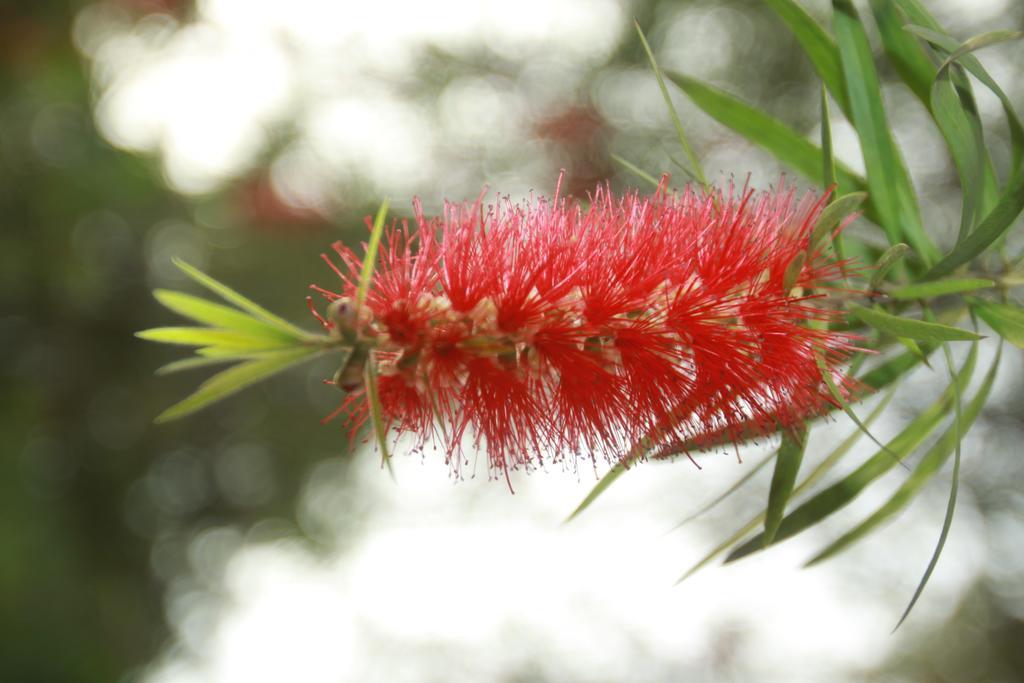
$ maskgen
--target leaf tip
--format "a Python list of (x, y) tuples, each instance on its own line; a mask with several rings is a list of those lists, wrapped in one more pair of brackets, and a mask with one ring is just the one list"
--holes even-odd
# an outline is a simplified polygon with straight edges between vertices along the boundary
[(155, 425), (165, 424), (181, 417), (181, 412), (177, 409), (178, 405), (177, 403), (161, 412), (152, 420)]

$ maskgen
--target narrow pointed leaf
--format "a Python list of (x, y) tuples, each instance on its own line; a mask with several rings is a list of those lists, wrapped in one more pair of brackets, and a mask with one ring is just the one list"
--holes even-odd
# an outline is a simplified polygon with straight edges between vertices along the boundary
[(214, 327), (248, 333), (253, 335), (291, 340), (304, 339), (307, 335), (299, 336), (286, 332), (279, 327), (236, 309), (209, 301), (205, 299), (181, 292), (158, 289), (153, 292), (154, 298), (170, 310), (194, 321)]
[(943, 66), (958, 59), (967, 54), (999, 43), (1017, 40), (1024, 37), (1024, 32), (1019, 31), (997, 30), (976, 36), (964, 42), (961, 46), (951, 53)]
[[(241, 361), (251, 359), (259, 354), (239, 354), (235, 355), (214, 356), (212, 357), (206, 356), (192, 357), (172, 362), (158, 368), (155, 372), (156, 375), (165, 375), (188, 370), (195, 369), (232, 362)], [(276, 351), (271, 351), (270, 353), (276, 353)]]
[(677, 529), (694, 520), (706, 513), (728, 498), (740, 488), (754, 477), (761, 469), (775, 458), (778, 452), (777, 448), (768, 455), (759, 461), (755, 466), (746, 468), (746, 473), (735, 482), (727, 489), (693, 513), (679, 522), (673, 529)]
[(882, 227), (892, 244), (905, 241), (912, 245), (924, 262), (929, 265), (940, 256), (924, 229), (911, 180), (890, 131), (883, 104), (880, 84), (869, 43), (862, 24), (851, 0), (833, 0), (833, 25), (848, 90), (853, 124), (859, 135), (866, 169), (869, 191), (880, 218)]
[(887, 409), (895, 395), (896, 387), (889, 389), (878, 403), (863, 421), (863, 427), (860, 426), (845, 439), (828, 455), (811, 470), (796, 486), (793, 491), (793, 497), (799, 496), (814, 486), (831, 471), (864, 435), (868, 433), (868, 429)]
[[(962, 103), (961, 110), (971, 131), (970, 137), (977, 141), (977, 148), (973, 151), (981, 157), (982, 177), (980, 188), (970, 184), (964, 185), (965, 174), (961, 174), (961, 183), (965, 193), (981, 194), (981, 203), (976, 205), (974, 196), (965, 197), (962, 218), (969, 218), (972, 209), (977, 213), (984, 214), (990, 211), (996, 200), (998, 185), (990, 156), (984, 146), (984, 136), (971, 85), (967, 79), (953, 69), (950, 73), (952, 83)], [(919, 24), (924, 30), (945, 35), (942, 27), (918, 0), (882, 0), (898, 9), (897, 13), (909, 21), (902, 23), (901, 29), (906, 33), (921, 38), (911, 27)], [(962, 141), (949, 136), (941, 119), (944, 113), (935, 106), (934, 84), (926, 104), (943, 133), (954, 159), (971, 154), (971, 150), (961, 149)], [(958, 168), (968, 168), (970, 163), (957, 162)], [(954, 45), (947, 53), (955, 49), (956, 41), (950, 37), (946, 36)], [(962, 219), (962, 226), (967, 222)]]
[(310, 346), (284, 350), (233, 366), (215, 375), (200, 385), (197, 391), (160, 414), (155, 421), (161, 423), (185, 416), (208, 406), (270, 376), (311, 358), (319, 353), (320, 349)]
[[(976, 208), (980, 215), (987, 214), (995, 204), (998, 192), (998, 183), (990, 155), (984, 147), (984, 137), (980, 120), (978, 116), (971, 83), (953, 70), (952, 81), (963, 102), (963, 111), (969, 120), (973, 135), (980, 143), (978, 150), (983, 158), (981, 197), (981, 204)], [(949, 41), (944, 51), (948, 54), (956, 50), (958, 42), (946, 33), (942, 27), (919, 0), (892, 0), (901, 14), (908, 18), (908, 23), (904, 23), (903, 30), (922, 39), (935, 46), (935, 42), (917, 32), (918, 30), (928, 32), (942, 40)], [(964, 55), (964, 62), (970, 62), (969, 68), (984, 72), (980, 64), (973, 55)], [(1008, 111), (1013, 112), (1005, 95), (1001, 98)], [(1019, 138), (1011, 130), (1011, 136), (1015, 139)], [(933, 118), (938, 118), (933, 108)], [(951, 144), (947, 138), (947, 145)]]
[(896, 264), (907, 254), (911, 251), (910, 246), (900, 243), (891, 246), (880, 256), (877, 262), (868, 287), (870, 291), (878, 291), (888, 274)]
[(1001, 101), (1010, 131), (1012, 160), (1010, 177), (994, 206), (983, 217), (976, 228), (925, 275), (930, 279), (944, 277), (982, 253), (1005, 234), (1024, 208), (1024, 128), (1010, 99), (971, 52), (989, 43), (992, 38), (983, 36), (970, 40), (963, 44), (932, 28), (909, 26), (905, 28), (951, 54), (950, 61), (957, 61), (996, 95)]
[(1024, 348), (1024, 309), (1008, 304), (974, 300), (971, 307), (979, 317), (983, 320), (1001, 337), (1017, 347)]
[(240, 355), (247, 355), (259, 353), (261, 350), (253, 349), (240, 349), (232, 347), (222, 346), (209, 346), (201, 348), (195, 350), (196, 355), (205, 358), (235, 359)]
[(784, 430), (781, 444), (778, 450), (770, 488), (765, 520), (764, 541), (767, 546), (772, 542), (784, 515), (786, 505), (792, 493), (803, 457), (807, 439), (807, 426), (802, 426), (793, 433)]
[(621, 463), (615, 463), (609, 470), (587, 494), (579, 504), (565, 520), (566, 523), (572, 520), (578, 516), (585, 510), (603, 493), (628, 469)]
[(384, 223), (388, 208), (388, 202), (386, 198), (380, 206), (375, 218), (364, 256), (356, 296), (357, 321), (358, 319), (358, 311), (364, 303), (369, 289), (375, 267), (377, 254), (383, 231)]
[[(956, 506), (959, 482), (959, 475), (961, 462), (962, 416), (960, 401), (961, 392), (956, 395), (956, 413), (954, 426), (956, 431), (954, 461), (950, 491), (946, 512), (938, 541), (925, 571), (912, 597), (893, 630), (894, 633), (907, 618), (923, 592), (937, 564), (942, 552), (951, 527)], [(947, 344), (942, 345), (951, 377), (954, 371), (952, 355)]]
[(854, 304), (850, 304), (849, 308), (850, 312), (862, 321), (880, 331), (893, 336), (933, 342), (952, 341), (972, 341), (982, 338), (978, 334), (964, 329), (941, 324), (905, 318)]
[(369, 407), (371, 420), (377, 445), (381, 452), (382, 464), (386, 466), (390, 474), (394, 476), (390, 453), (387, 444), (387, 426), (384, 421), (382, 404), (380, 400), (377, 367), (372, 355), (365, 365), (364, 374), (366, 394)]
[(896, 299), (928, 299), (944, 295), (957, 294), (995, 287), (995, 282), (987, 279), (971, 278), (964, 279), (953, 279), (916, 283), (895, 288), (889, 292), (889, 296)]
[(659, 181), (653, 176), (626, 159), (616, 154), (611, 154), (612, 159), (638, 177), (655, 187), (659, 187)]
[[(925, 5), (919, 0), (895, 0), (895, 2), (901, 12), (906, 15), (909, 21), (909, 25), (919, 25), (930, 30), (938, 32), (944, 31), (942, 27), (938, 22), (930, 13)], [(907, 29), (906, 24), (903, 28)]]
[(806, 260), (806, 252), (799, 252), (792, 260), (785, 270), (783, 277), (782, 290), (788, 294), (794, 287), (804, 267)]
[[(820, 90), (821, 134), (821, 145), (823, 161), (823, 186), (826, 191), (835, 192), (838, 186), (836, 172), (836, 163), (832, 138), (831, 119), (826, 86), (822, 83)], [(844, 260), (846, 252), (842, 235), (837, 233), (819, 218), (809, 242), (808, 253), (814, 255), (824, 242), (827, 238), (832, 247), (838, 260)], [(866, 193), (862, 193), (863, 197), (858, 205), (868, 198)], [(856, 192), (844, 196), (856, 196)]]
[[(794, 497), (813, 485), (839, 462), (859, 440), (864, 431), (858, 430), (852, 433), (815, 467), (809, 475), (796, 486), (793, 492)], [(683, 581), (705, 566), (748, 534), (764, 521), (766, 512), (761, 512), (752, 518), (729, 537), (719, 544), (692, 566), (677, 580), (677, 584)], [(891, 389), (865, 420), (865, 424), (869, 425), (882, 414), (889, 404), (894, 394)], [(767, 463), (770, 458), (762, 462)]]
[[(876, 390), (890, 385), (919, 364), (920, 360), (916, 353), (905, 353), (887, 360), (858, 378), (860, 382)], [(922, 354), (926, 357), (936, 349), (933, 345), (923, 345)]]
[(761, 512), (752, 518), (735, 532), (712, 549), (682, 574), (676, 581), (676, 585), (683, 582), (723, 553), (753, 530), (764, 521), (765, 516), (765, 512)]
[[(831, 371), (827, 365), (825, 360), (820, 354), (816, 356), (816, 362), (820, 371), (821, 376), (829, 391), (834, 401), (838, 404), (853, 423), (873, 442), (883, 450), (887, 450), (886, 446), (871, 433), (850, 405), (839, 389), (831, 375)], [(895, 454), (891, 454), (898, 460), (900, 458)]]
[(297, 344), (296, 339), (279, 335), (267, 336), (244, 332), (204, 327), (163, 327), (137, 332), (135, 336), (150, 341), (171, 344), (193, 346), (214, 346), (245, 350), (260, 350), (291, 347)]
[(850, 117), (850, 110), (844, 76), (838, 49), (832, 37), (794, 0), (765, 0), (765, 4), (771, 8), (789, 28), (807, 55), (822, 81), (829, 90), (845, 115)]
[(279, 317), (232, 289), (176, 257), (172, 263), (197, 283), (208, 289), (230, 303), (277, 328), (294, 338), (303, 339), (309, 336), (304, 330)]
[(823, 186), (827, 190), (833, 187), (836, 183), (836, 173), (834, 153), (832, 141), (831, 124), (829, 111), (827, 89), (823, 83), (820, 92), (821, 130), (821, 146), (823, 157)]
[(692, 171), (699, 182), (706, 188), (708, 184), (700, 161), (691, 146), (673, 103), (661, 70), (658, 65), (654, 55), (639, 24), (634, 22), (637, 33), (656, 78), (665, 103), (668, 109), (681, 146), (691, 166)]
[(927, 357), (919, 345), (915, 340), (903, 337), (897, 337), (898, 342), (906, 348), (926, 366), (931, 369), (931, 365)]
[(938, 263), (927, 272), (925, 277), (931, 279), (944, 277), (981, 254), (1007, 232), (1024, 208), (1024, 173), (1020, 169), (1010, 178), (1009, 183), (995, 206), (974, 230)]
[(905, 507), (944, 464), (955, 449), (960, 437), (970, 429), (986, 403), (996, 376), (996, 371), (999, 365), (998, 356), (971, 402), (963, 409), (959, 429), (954, 422), (942, 435), (939, 439), (926, 453), (910, 475), (888, 501), (861, 523), (832, 543), (807, 562), (808, 566), (822, 561), (837, 554), (865, 536)]
[[(1019, 168), (1024, 157), (1024, 128), (1015, 110), (1013, 103), (1004, 91), (985, 69), (981, 63), (972, 52), (963, 50), (964, 45), (944, 32), (933, 22), (924, 21), (926, 17), (912, 16), (913, 20), (921, 25), (908, 25), (904, 29), (918, 36), (950, 55), (957, 54), (956, 61), (961, 64), (984, 85), (995, 94), (1002, 104), (1010, 131), (1012, 160), (1011, 168), (1015, 169)], [(908, 6), (917, 5), (917, 0), (896, 0)]]
[[(817, 184), (823, 183), (824, 156), (822, 150), (803, 136), (777, 120), (722, 90), (694, 78), (675, 72), (666, 72), (667, 77), (682, 89), (698, 107), (711, 117), (768, 151), (779, 160)], [(841, 193), (863, 191), (866, 187), (866, 181), (844, 165), (836, 162), (836, 177)], [(877, 215), (870, 203), (864, 213), (870, 220), (877, 220)]]
[(822, 242), (837, 229), (844, 219), (857, 210), (867, 198), (867, 193), (858, 192), (844, 195), (836, 198), (822, 211), (813, 229), (809, 243), (809, 253), (814, 253)]
[(964, 83), (967, 79), (959, 73), (962, 68), (956, 64), (946, 64), (938, 73), (931, 90), (930, 102), (933, 115), (951, 153), (960, 181), (963, 196), (961, 218), (958, 241), (963, 240), (975, 225), (978, 212), (982, 210), (986, 179), (985, 166), (988, 162), (979, 115), (972, 94), (965, 88), (957, 87), (956, 82)]
[(870, 0), (870, 7), (880, 34), (885, 52), (900, 78), (925, 106), (929, 106), (930, 87), (936, 73), (936, 67), (914, 37), (903, 30), (905, 22), (894, 0)]
[[(880, 450), (847, 476), (814, 496), (783, 518), (775, 537), (776, 543), (791, 537), (818, 523), (846, 505), (855, 498), (868, 486), (892, 468), (897, 462), (889, 455), (894, 452), (902, 459), (915, 449), (934, 431), (944, 416), (950, 412), (956, 391), (962, 391), (969, 381), (975, 367), (977, 355), (977, 345), (972, 345), (971, 350), (955, 380), (943, 393), (939, 399), (918, 415), (893, 439), (888, 442), (886, 450)], [(764, 548), (763, 535), (758, 534), (732, 551), (725, 562), (732, 562)]]

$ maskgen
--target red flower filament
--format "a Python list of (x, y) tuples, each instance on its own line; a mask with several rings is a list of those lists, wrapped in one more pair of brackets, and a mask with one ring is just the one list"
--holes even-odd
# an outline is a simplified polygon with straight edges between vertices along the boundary
[[(347, 414), (354, 431), (368, 419), (368, 404), (359, 382), (362, 362), (376, 364), (383, 419), (394, 434), (413, 433), (420, 446), (439, 443), (456, 473), (465, 463), (464, 440), (487, 452), (491, 473), (538, 466), (547, 461), (576, 462), (578, 456), (620, 459), (642, 444), (653, 455), (673, 444), (697, 444), (762, 435), (793, 426), (832, 407), (817, 361), (823, 358), (840, 386), (852, 386), (838, 367), (849, 357), (854, 338), (813, 323), (834, 320), (837, 311), (817, 305), (829, 283), (842, 276), (842, 265), (808, 249), (809, 237), (827, 199), (809, 194), (798, 200), (792, 189), (760, 193), (748, 190), (670, 193), (663, 184), (655, 194), (615, 196), (600, 187), (586, 204), (563, 198), (494, 203), (447, 204), (441, 218), (426, 218), (416, 202), (414, 223), (395, 223), (386, 233), (363, 311), (351, 318), (362, 260), (339, 242), (326, 260), (342, 282), (337, 291), (313, 287), (334, 304), (324, 325), (366, 351), (341, 374), (349, 394), (334, 415)], [(790, 264), (806, 256), (794, 279)]]

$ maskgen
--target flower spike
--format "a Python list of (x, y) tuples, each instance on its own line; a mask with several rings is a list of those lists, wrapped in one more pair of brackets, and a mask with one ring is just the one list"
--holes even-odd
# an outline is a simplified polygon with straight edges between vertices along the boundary
[[(826, 329), (841, 313), (821, 305), (830, 284), (842, 276), (843, 266), (809, 243), (828, 196), (798, 198), (790, 187), (759, 193), (745, 187), (711, 191), (670, 191), (664, 178), (654, 195), (616, 195), (599, 186), (586, 203), (558, 196), (515, 203), (501, 197), (493, 203), (446, 204), (440, 217), (428, 218), (416, 201), (413, 221), (395, 222), (387, 231), (359, 321), (328, 314), (324, 319), (333, 332), (374, 352), (352, 355), (376, 364), (383, 421), (394, 434), (413, 433), (419, 445), (439, 444), (456, 473), (465, 465), (464, 444), (487, 450), (491, 474), (506, 476), (510, 469), (532, 469), (548, 461), (575, 463), (579, 457), (619, 460), (638, 443), (649, 443), (648, 455), (673, 452), (672, 444), (739, 440), (799, 426), (805, 419), (827, 412), (835, 402), (822, 378), (819, 358), (846, 394), (854, 385), (840, 369), (855, 347), (854, 336)], [(330, 302), (348, 302), (355, 296), (363, 260), (338, 242), (327, 260), (341, 284), (334, 289), (312, 287)], [(369, 418), (365, 394), (355, 388), (339, 409), (355, 431)]]

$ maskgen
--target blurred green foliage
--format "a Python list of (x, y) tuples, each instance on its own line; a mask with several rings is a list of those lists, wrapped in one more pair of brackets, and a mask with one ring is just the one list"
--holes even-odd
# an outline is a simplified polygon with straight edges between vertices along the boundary
[[(155, 428), (151, 420), (166, 406), (168, 391), (183, 391), (193, 378), (154, 379), (153, 369), (174, 356), (134, 337), (134, 332), (165, 317), (152, 297), (151, 262), (170, 256), (159, 240), (177, 225), (192, 233), (210, 233), (209, 226), (196, 227), (197, 215), (215, 215), (225, 231), (241, 230), (231, 204), (220, 196), (192, 205), (167, 190), (155, 162), (115, 151), (94, 131), (88, 73), (69, 41), (76, 3), (21, 2), (0, 7), (0, 346), (5, 350), (0, 372), (0, 462), (5, 463), (0, 496), (0, 679), (14, 681), (112, 681), (155, 656), (169, 635), (164, 619), (164, 589), (188, 565), (187, 546), (195, 531), (220, 523), (249, 527), (260, 519), (294, 517), (294, 499), (307, 465), (345, 450), (335, 430), (313, 429), (324, 406), (311, 406), (306, 385), (294, 378), (265, 388), (221, 411), (179, 426)], [(238, 234), (245, 244), (225, 255), (223, 268), (247, 273), (257, 294), (302, 321), (308, 272), (327, 236), (299, 224), (294, 241), (273, 230)], [(257, 274), (269, 267), (281, 273), (272, 281)]]

